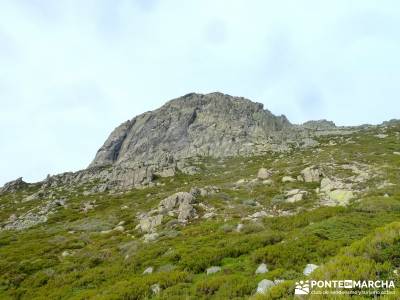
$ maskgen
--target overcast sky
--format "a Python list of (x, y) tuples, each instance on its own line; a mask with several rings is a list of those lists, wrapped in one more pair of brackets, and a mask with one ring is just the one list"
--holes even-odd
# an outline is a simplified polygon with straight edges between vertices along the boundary
[(276, 1), (260, 0), (198, 0), (83, 0), (0, 0), (0, 185), (22, 175), (26, 181), (41, 181), (46, 175), (82, 169), (87, 166), (114, 127), (140, 113), (157, 108), (168, 100), (190, 92), (206, 93), (216, 91), (248, 98), (262, 103), (275, 114), (284, 114), (295, 124), (311, 119), (327, 118), (340, 125), (352, 125), (364, 123), (379, 123), (385, 120), (400, 117), (400, 5), (398, 0), (309, 0)]

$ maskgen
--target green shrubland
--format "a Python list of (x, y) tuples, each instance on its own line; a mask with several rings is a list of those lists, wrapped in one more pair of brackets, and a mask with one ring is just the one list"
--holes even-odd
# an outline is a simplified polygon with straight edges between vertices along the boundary
[[(306, 278), (302, 272), (306, 264), (312, 263), (322, 266), (311, 275), (315, 279), (395, 279), (397, 284), (397, 298), (388, 295), (385, 299), (400, 299), (399, 278), (396, 273), (400, 266), (400, 156), (392, 153), (399, 150), (400, 144), (397, 128), (388, 128), (388, 139), (375, 138), (376, 130), (372, 129), (350, 135), (354, 143), (340, 143), (340, 137), (320, 137), (320, 151), (309, 149), (283, 154), (270, 153), (263, 156), (230, 158), (223, 161), (206, 157), (194, 163), (203, 170), (198, 174), (190, 176), (179, 173), (174, 178), (157, 178), (158, 186), (115, 194), (100, 193), (85, 196), (79, 191), (59, 190), (56, 196), (68, 199), (68, 205), (50, 216), (48, 221), (25, 230), (0, 232), (0, 299), (248, 299), (293, 299), (295, 281)], [(166, 218), (155, 242), (143, 243), (143, 234), (135, 229), (137, 222), (136, 213), (151, 210), (164, 198), (178, 191), (189, 191), (192, 186), (217, 185), (221, 192), (199, 198), (198, 201), (215, 208), (217, 216), (211, 219), (195, 219), (185, 226), (175, 226), (171, 219)], [(296, 177), (305, 166), (327, 163), (335, 163), (336, 177), (347, 178), (354, 175), (351, 170), (341, 167), (355, 162), (370, 165), (376, 175), (359, 185), (361, 191), (348, 207), (320, 207), (315, 191), (319, 184), (302, 182), (282, 183), (281, 177), (287, 175)], [(0, 217), (3, 222), (14, 212), (22, 213), (41, 203), (42, 199), (26, 202), (20, 200), (37, 190), (37, 186), (31, 186), (24, 191), (0, 196)], [(266, 217), (254, 222), (243, 218), (260, 210), (260, 206), (271, 210), (295, 212), (284, 216)], [(272, 184), (252, 184), (249, 180), (254, 179), (260, 166), (273, 170)], [(284, 192), (294, 187), (309, 192), (303, 201), (294, 203), (285, 203)], [(264, 295), (255, 295), (257, 285), (262, 279), (285, 280), (271, 289)], [(80, 212), (81, 202), (96, 200), (96, 208), (86, 213)], [(269, 271), (264, 274), (254, 274), (259, 263), (266, 263)], [(209, 275), (204, 273), (210, 266), (220, 266), (222, 271)], [(120, 221), (124, 221), (125, 232), (112, 231)], [(149, 265), (154, 269), (153, 274), (142, 274)], [(153, 294), (154, 284), (161, 288), (158, 294)], [(338, 140), (336, 145), (327, 145), (332, 138)], [(239, 179), (247, 179), (247, 183), (235, 185)], [(393, 184), (377, 188), (386, 181)], [(237, 224), (244, 224), (239, 232)]]

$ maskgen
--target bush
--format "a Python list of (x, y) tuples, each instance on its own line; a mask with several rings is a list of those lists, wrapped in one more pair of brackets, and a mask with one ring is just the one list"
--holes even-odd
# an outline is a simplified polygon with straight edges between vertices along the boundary
[(205, 296), (210, 296), (215, 295), (216, 298), (221, 299), (232, 299), (238, 297), (243, 297), (252, 293), (256, 289), (256, 284), (247, 277), (239, 275), (216, 275), (205, 279), (201, 281), (196, 284), (196, 295), (200, 297)]

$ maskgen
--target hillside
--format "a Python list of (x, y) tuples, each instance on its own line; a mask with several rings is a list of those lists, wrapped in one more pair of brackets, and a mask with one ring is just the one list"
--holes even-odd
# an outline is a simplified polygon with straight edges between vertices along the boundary
[[(283, 116), (277, 117), (258, 104), (242, 98), (214, 93), (206, 95), (192, 94), (171, 101), (161, 108), (136, 117), (115, 129), (87, 169), (78, 172), (55, 175), (37, 183), (26, 183), (20, 179), (5, 185), (0, 191), (0, 299), (293, 299), (296, 281), (313, 279), (395, 280), (396, 288), (383, 299), (398, 299), (400, 290), (400, 122), (394, 121), (375, 126), (339, 127), (325, 120), (293, 125)], [(372, 294), (351, 298), (354, 299), (374, 298)], [(332, 296), (332, 299), (351, 299), (347, 296)], [(314, 294), (310, 299), (330, 299)]]

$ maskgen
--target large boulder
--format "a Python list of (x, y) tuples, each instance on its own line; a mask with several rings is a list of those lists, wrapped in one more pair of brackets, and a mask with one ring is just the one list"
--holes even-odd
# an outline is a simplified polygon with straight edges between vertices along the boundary
[(141, 231), (146, 232), (153, 232), (157, 226), (161, 225), (163, 218), (163, 216), (161, 215), (149, 216), (145, 215), (140, 219), (138, 227)]
[(255, 274), (263, 274), (269, 271), (268, 270), (268, 269), (266, 264), (264, 263), (263, 263), (259, 265), (255, 272)]
[(329, 200), (337, 205), (339, 205), (344, 206), (349, 204), (350, 200), (354, 198), (354, 193), (350, 190), (344, 190), (340, 189), (338, 190), (334, 190), (328, 193)]
[(258, 172), (257, 177), (258, 179), (263, 180), (270, 178), (270, 177), (272, 174), (272, 172), (265, 168), (260, 168)]
[(162, 212), (168, 212), (178, 207), (182, 204), (191, 204), (195, 202), (195, 198), (194, 197), (191, 193), (185, 192), (178, 192), (162, 200), (159, 204), (159, 211)]
[(257, 293), (265, 294), (268, 290), (274, 286), (275, 286), (275, 283), (273, 281), (265, 279), (264, 279), (258, 283), (257, 289)]
[(179, 206), (178, 211), (179, 211), (178, 220), (180, 222), (186, 222), (190, 219), (194, 218), (196, 215), (196, 211), (192, 205), (187, 203), (183, 203)]
[(301, 171), (301, 174), (305, 182), (319, 182), (321, 177), (323, 176), (322, 172), (318, 167), (314, 166), (311, 166), (306, 168)]

